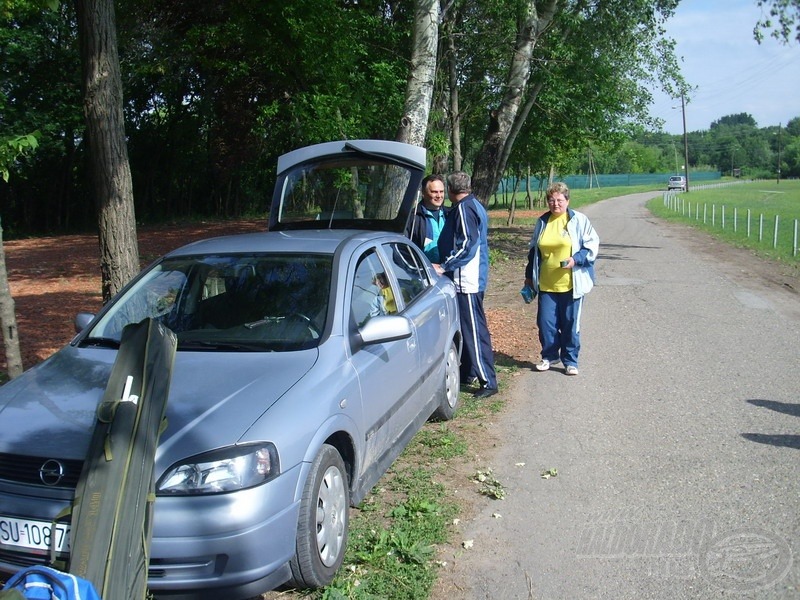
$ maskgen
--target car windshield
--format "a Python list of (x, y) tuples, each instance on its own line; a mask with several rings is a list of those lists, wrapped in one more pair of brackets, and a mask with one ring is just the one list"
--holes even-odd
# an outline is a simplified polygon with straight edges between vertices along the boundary
[(328, 310), (332, 257), (328, 255), (288, 254), (259, 254), (186, 257), (165, 259), (137, 279), (131, 287), (108, 308), (82, 341), (86, 344), (118, 345), (123, 327), (149, 317), (157, 320), (177, 334), (179, 350), (290, 351), (316, 347), (325, 325)]

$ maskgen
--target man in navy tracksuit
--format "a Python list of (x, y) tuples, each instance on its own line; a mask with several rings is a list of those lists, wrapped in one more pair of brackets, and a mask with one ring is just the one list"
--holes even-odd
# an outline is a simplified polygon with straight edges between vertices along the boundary
[(497, 393), (497, 383), (491, 339), (483, 307), (483, 297), (488, 282), (489, 260), (488, 237), (488, 215), (482, 204), (471, 192), (471, 178), (466, 172), (456, 172), (447, 177), (448, 193), (452, 206), (447, 216), (438, 241), (438, 247), (441, 263), (435, 265), (438, 272), (451, 278), (456, 286), (462, 333), (464, 339), (461, 364), (461, 381), (479, 380), (480, 388), (475, 394), (476, 398), (488, 397)]

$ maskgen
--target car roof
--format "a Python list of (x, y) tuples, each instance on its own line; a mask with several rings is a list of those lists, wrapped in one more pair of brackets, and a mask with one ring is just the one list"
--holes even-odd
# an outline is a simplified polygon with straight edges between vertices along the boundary
[(333, 254), (346, 240), (358, 243), (389, 237), (396, 238), (397, 236), (385, 233), (356, 230), (340, 230), (320, 229), (316, 230), (306, 230), (250, 233), (204, 239), (183, 246), (167, 254), (165, 258), (202, 255), (248, 253), (268, 253), (272, 252), (289, 253), (321, 253)]

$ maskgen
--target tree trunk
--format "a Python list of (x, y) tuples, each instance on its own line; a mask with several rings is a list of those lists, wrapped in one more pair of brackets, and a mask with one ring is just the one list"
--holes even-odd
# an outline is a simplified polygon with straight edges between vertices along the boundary
[(92, 189), (98, 213), (99, 237), (103, 301), (106, 302), (140, 271), (131, 176), (124, 127), (122, 90), (117, 47), (113, 0), (76, 0), (76, 5), (83, 72), (85, 114)]
[(540, 34), (553, 18), (558, 0), (548, 0), (540, 13), (537, 9), (535, 0), (529, 0), (520, 19), (520, 25), (506, 83), (506, 91), (498, 107), (490, 112), (489, 123), (482, 147), (476, 157), (472, 180), (473, 193), (486, 205), (495, 191), (502, 172), (500, 168), (507, 143), (523, 100), (530, 75), (533, 51)]
[(515, 118), (510, 132), (504, 144), (497, 170), (497, 174), (502, 174), (505, 170), (515, 141), (525, 122), (543, 86), (543, 82), (538, 82), (533, 85), (530, 91), (523, 107), (517, 114)]
[(463, 161), (461, 147), (461, 117), (459, 103), (459, 96), (457, 74), (457, 58), (455, 40), (451, 25), (448, 29), (447, 39), (449, 51), (448, 56), (448, 74), (450, 98), (451, 132), (453, 171), (461, 171)]
[(6, 363), (7, 376), (12, 379), (20, 375), (23, 371), (23, 366), (21, 356), (15, 312), (15, 304), (10, 291), (7, 274), (6, 262), (2, 237), (2, 228), (0, 225), (0, 326), (2, 326)]
[(515, 180), (515, 182), (508, 211), (507, 226), (512, 226), (514, 222), (516, 206), (516, 196), (517, 192), (518, 180)]
[(414, 0), (415, 12), (412, 39), (411, 69), (407, 84), (404, 111), (397, 137), (397, 141), (405, 142), (413, 145), (424, 146), (432, 100), (436, 70), (438, 34), (439, 0)]

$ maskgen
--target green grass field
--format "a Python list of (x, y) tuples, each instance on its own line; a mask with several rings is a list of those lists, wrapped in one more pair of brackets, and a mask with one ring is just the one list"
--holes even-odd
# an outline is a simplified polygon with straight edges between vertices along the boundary
[[(651, 200), (647, 207), (657, 216), (686, 223), (709, 232), (730, 244), (751, 249), (765, 257), (795, 264), (800, 263), (800, 254), (797, 249), (798, 223), (800, 219), (800, 181), (796, 180), (769, 180), (692, 188), (690, 180), (690, 193), (677, 194), (677, 201), (666, 207), (662, 197)], [(777, 247), (774, 247), (776, 215), (778, 219)]]

